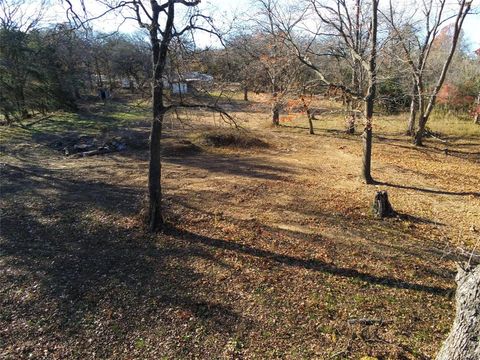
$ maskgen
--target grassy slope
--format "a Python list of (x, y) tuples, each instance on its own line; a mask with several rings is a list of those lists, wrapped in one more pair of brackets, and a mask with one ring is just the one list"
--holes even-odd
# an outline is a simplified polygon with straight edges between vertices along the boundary
[[(128, 128), (147, 136), (148, 126), (144, 109), (113, 103), (109, 108), (93, 107), (84, 115), (61, 114), (28, 130), (18, 128), (2, 129), (2, 183), (0, 345), (2, 358), (178, 358), (281, 358), (358, 359), (367, 355), (385, 359), (413, 359), (433, 356), (451, 323), (454, 268), (450, 251), (458, 245), (473, 245), (479, 235), (469, 230), (472, 224), (480, 228), (479, 169), (479, 130), (455, 118), (447, 144), (431, 139), (425, 149), (413, 149), (401, 135), (405, 120), (399, 117), (379, 118), (374, 148), (374, 177), (386, 184), (366, 187), (357, 176), (361, 151), (360, 137), (342, 135), (343, 119), (332, 115), (315, 122), (317, 135), (307, 136), (305, 119), (301, 115), (277, 129), (269, 129), (265, 105), (259, 102), (232, 108), (243, 125), (270, 144), (269, 149), (205, 149), (199, 153), (166, 157), (163, 176), (170, 229), (163, 234), (149, 235), (142, 226), (147, 164), (146, 151), (133, 151), (83, 159), (66, 159), (47, 145), (65, 133), (110, 135)], [(167, 122), (167, 143), (183, 137), (197, 139), (196, 133), (208, 123), (221, 122), (197, 111), (187, 124), (180, 125)], [(379, 221), (370, 217), (369, 205), (377, 188), (388, 190), (395, 209), (404, 215), (399, 219)], [(369, 326), (347, 324), (350, 318), (376, 318), (385, 322)], [(445, 145), (451, 150), (449, 155), (443, 154)]]

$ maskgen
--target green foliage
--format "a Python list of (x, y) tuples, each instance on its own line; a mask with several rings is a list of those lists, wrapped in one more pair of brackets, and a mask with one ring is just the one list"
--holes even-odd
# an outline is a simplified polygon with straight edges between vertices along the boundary
[(410, 101), (411, 97), (406, 93), (401, 81), (399, 78), (395, 77), (396, 78), (390, 78), (385, 81), (379, 83), (378, 90), (378, 95), (379, 105), (389, 114), (396, 114), (405, 109), (408, 105)]
[(57, 44), (51, 38), (51, 32), (31, 31), (27, 33), (20, 30), (1, 28), (0, 33), (0, 111), (7, 121), (28, 117), (30, 111), (37, 111), (43, 113), (55, 109), (71, 109), (75, 107), (74, 95), (70, 88), (75, 73), (62, 65), (62, 60), (57, 49)]

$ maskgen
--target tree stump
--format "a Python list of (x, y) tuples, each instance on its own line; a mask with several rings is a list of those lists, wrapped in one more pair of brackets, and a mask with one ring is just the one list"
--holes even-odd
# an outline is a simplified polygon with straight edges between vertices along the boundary
[(389, 201), (387, 192), (385, 191), (380, 191), (376, 192), (373, 204), (373, 212), (375, 217), (382, 219), (380, 218), (390, 217), (395, 215), (395, 212), (392, 207)]
[(453, 325), (449, 334), (440, 351), (437, 355), (436, 360), (476, 360), (480, 359), (480, 265), (473, 268), (468, 267), (465, 269), (460, 266), (456, 277), (457, 286), (456, 297), (456, 313)]

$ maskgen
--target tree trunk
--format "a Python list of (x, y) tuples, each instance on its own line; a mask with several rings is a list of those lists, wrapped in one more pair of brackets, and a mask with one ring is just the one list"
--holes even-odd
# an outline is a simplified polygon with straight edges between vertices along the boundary
[(309, 133), (312, 135), (314, 135), (314, 130), (313, 121), (313, 116), (310, 109), (307, 109), (306, 111), (309, 124)]
[(480, 112), (479, 113), (475, 113), (477, 114), (474, 116), (474, 124), (480, 124)]
[(243, 95), (244, 101), (248, 101), (248, 89), (246, 85), (243, 89)]
[(275, 103), (272, 108), (272, 122), (274, 126), (278, 126), (280, 124), (279, 121), (279, 110), (277, 105)]
[(362, 136), (363, 142), (363, 159), (362, 176), (366, 184), (373, 184), (374, 181), (371, 175), (371, 167), (372, 145), (372, 132), (371, 123), (365, 126), (364, 131)]
[(363, 136), (363, 161), (362, 174), (364, 181), (368, 184), (374, 183), (371, 173), (372, 140), (372, 121), (376, 91), (376, 65), (377, 35), (378, 13), (378, 0), (374, 0), (372, 3), (371, 37), (371, 50), (368, 69), (369, 85), (365, 99), (365, 126)]
[(449, 334), (440, 351), (437, 355), (436, 360), (475, 360), (480, 359), (480, 266), (470, 269), (471, 268), (463, 269), (460, 265), (456, 278), (457, 285), (456, 298), (456, 313), (453, 325)]
[(425, 129), (428, 118), (427, 118), (424, 116), (423, 116), (419, 119), (419, 123), (418, 128), (414, 136), (413, 144), (416, 146), (423, 146), (423, 136), (425, 132)]
[(157, 231), (163, 227), (162, 202), (161, 173), (161, 140), (163, 121), (165, 110), (163, 102), (163, 75), (165, 68), (168, 51), (168, 47), (171, 40), (174, 18), (174, 1), (168, 1), (167, 19), (161, 42), (158, 38), (158, 23), (161, 10), (156, 2), (152, 2), (152, 26), (150, 30), (150, 38), (152, 46), (152, 56), (154, 65), (152, 79), (152, 99), (153, 115), (150, 138), (150, 148), (149, 171), (148, 181), (149, 189), (149, 227), (151, 231)]
[(151, 231), (155, 231), (159, 229), (163, 226), (163, 218), (161, 206), (162, 202), (161, 175), (161, 139), (163, 120), (163, 115), (161, 112), (163, 105), (163, 94), (159, 90), (154, 87), (153, 94), (153, 108), (154, 118), (152, 122), (150, 138), (150, 148), (149, 175), (148, 179), (149, 183), (149, 227)]
[(418, 99), (418, 87), (415, 81), (412, 90), (412, 98), (410, 106), (410, 116), (407, 131), (407, 135), (412, 136), (415, 134), (416, 117), (419, 104)]

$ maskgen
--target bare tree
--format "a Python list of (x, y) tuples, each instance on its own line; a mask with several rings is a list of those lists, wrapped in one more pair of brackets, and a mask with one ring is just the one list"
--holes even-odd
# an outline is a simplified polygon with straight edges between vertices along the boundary
[[(151, 231), (160, 230), (164, 225), (162, 210), (161, 162), (161, 141), (163, 124), (166, 113), (181, 107), (202, 107), (220, 111), (223, 115), (228, 116), (217, 105), (191, 104), (178, 103), (174, 104), (167, 104), (164, 92), (163, 78), (167, 70), (167, 59), (169, 51), (169, 46), (173, 40), (195, 30), (200, 30), (215, 33), (214, 28), (206, 28), (212, 25), (212, 20), (208, 17), (199, 13), (197, 8), (201, 0), (166, 0), (162, 1), (154, 0), (147, 1), (143, 0), (133, 0), (119, 1), (99, 2), (105, 6), (105, 11), (86, 20), (90, 21), (98, 19), (111, 12), (121, 12), (126, 20), (135, 20), (140, 27), (148, 31), (151, 44), (153, 72), (152, 77), (152, 109), (153, 115), (150, 134), (150, 151), (148, 180), (149, 198), (149, 227)], [(71, 0), (63, 0), (68, 4), (67, 15), (81, 26), (85, 23), (85, 16), (80, 16)], [(175, 22), (177, 10), (181, 11), (182, 18), (186, 21), (180, 28)], [(86, 14), (86, 6), (83, 0), (81, 3), (84, 14)]]
[[(378, 0), (374, 0), (369, 3), (361, 0), (350, 1), (342, 0), (331, 2), (321, 2), (317, 0), (308, 0), (309, 11), (301, 11), (297, 19), (279, 16), (279, 22), (286, 35), (288, 41), (296, 55), (304, 65), (312, 69), (320, 82), (342, 93), (349, 103), (354, 99), (363, 99), (365, 117), (362, 176), (368, 185), (374, 182), (371, 172), (372, 136), (372, 124), (377, 82), (377, 71), (376, 66), (377, 58)], [(350, 81), (342, 80), (335, 82), (334, 77), (317, 64), (315, 60), (324, 57), (334, 60), (341, 58), (350, 63), (351, 73)], [(319, 51), (317, 47), (318, 41), (326, 41), (330, 39), (336, 45)], [(303, 31), (311, 37), (307, 40), (301, 40), (295, 33), (295, 29), (303, 25)], [(304, 25), (305, 18), (308, 18), (308, 24), (313, 22), (316, 26)]]
[(277, 127), (280, 123), (280, 113), (284, 106), (285, 98), (292, 87), (298, 74), (299, 68), (297, 59), (292, 57), (285, 44), (285, 34), (277, 25), (276, 15), (280, 6), (278, 0), (256, 0), (255, 3), (257, 10), (253, 17), (247, 21), (253, 23), (254, 32), (252, 35), (256, 43), (248, 42), (249, 47), (243, 47), (250, 55), (252, 59), (258, 63), (268, 78), (271, 96), (271, 110), (272, 124)]
[[(464, 19), (471, 9), (471, 1), (460, 0), (458, 9), (455, 15), (448, 14), (446, 9), (448, 5), (446, 0), (423, 0), (421, 6), (422, 16), (419, 21), (423, 29), (415, 29), (415, 24), (406, 23), (401, 21), (401, 16), (395, 12), (395, 8), (390, 0), (389, 11), (384, 16), (399, 42), (403, 51), (405, 59), (409, 66), (413, 80), (412, 99), (410, 109), (410, 115), (407, 133), (413, 136), (413, 143), (421, 146), (426, 124), (435, 104), (437, 95), (444, 81), (457, 46)], [(444, 62), (443, 67), (433, 88), (427, 98), (424, 78), (432, 48), (442, 26), (454, 17), (455, 19), (450, 49)], [(418, 112), (418, 127), (415, 126)]]
[(44, 19), (48, 6), (48, 0), (29, 1), (27, 0), (2, 0), (0, 3), (0, 27), (3, 29), (24, 31), (26, 33), (38, 26), (40, 22)]

